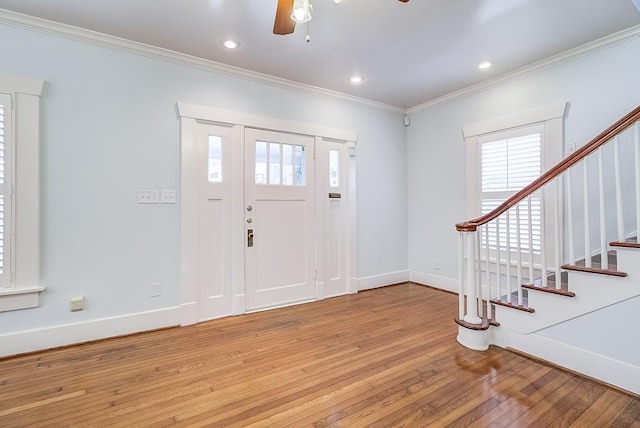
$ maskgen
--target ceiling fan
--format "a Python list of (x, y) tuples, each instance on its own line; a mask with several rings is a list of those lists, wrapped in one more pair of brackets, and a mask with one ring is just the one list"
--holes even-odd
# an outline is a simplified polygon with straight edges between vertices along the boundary
[[(278, 0), (274, 25), (273, 33), (279, 35), (285, 35), (293, 33), (295, 29), (296, 21), (291, 17), (294, 10), (294, 4), (297, 0)], [(398, 0), (404, 3), (408, 2), (410, 0)], [(300, 20), (297, 22), (305, 22)], [(307, 0), (307, 7), (309, 2)]]

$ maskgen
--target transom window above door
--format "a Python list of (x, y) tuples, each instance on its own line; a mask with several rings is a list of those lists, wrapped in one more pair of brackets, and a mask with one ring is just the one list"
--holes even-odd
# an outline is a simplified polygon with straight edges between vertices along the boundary
[(285, 143), (262, 141), (256, 141), (255, 160), (255, 183), (261, 185), (306, 186), (306, 169), (304, 153), (304, 146)]

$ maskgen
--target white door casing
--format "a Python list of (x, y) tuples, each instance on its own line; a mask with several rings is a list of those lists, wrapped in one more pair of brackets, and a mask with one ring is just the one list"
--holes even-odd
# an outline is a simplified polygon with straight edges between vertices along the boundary
[[(250, 196), (257, 199), (259, 211), (267, 211), (265, 218), (255, 217), (254, 229), (255, 243), (270, 236), (280, 236), (296, 229), (291, 218), (312, 217), (311, 232), (305, 229), (306, 253), (315, 255), (305, 266), (305, 275), (313, 280), (317, 266), (317, 277), (334, 281), (345, 271), (348, 294), (357, 292), (355, 245), (355, 148), (356, 134), (322, 126), (241, 113), (204, 106), (177, 103), (181, 124), (181, 181), (178, 201), (180, 205), (181, 243), (180, 253), (181, 325), (188, 325), (207, 319), (290, 304), (345, 293), (343, 286), (331, 286), (327, 289), (317, 290), (312, 286), (292, 287), (299, 295), (285, 298), (275, 297), (272, 303), (263, 306), (245, 293), (245, 288), (266, 289), (257, 294), (279, 296), (278, 286), (272, 287), (275, 276), (257, 281), (245, 279), (245, 264), (254, 263), (247, 273), (269, 271), (273, 263), (283, 263), (269, 273), (285, 271), (281, 284), (298, 284), (299, 270), (282, 268), (289, 261), (289, 266), (293, 265), (291, 257), (269, 258), (274, 256), (265, 250), (267, 258), (257, 258), (251, 262), (250, 257), (260, 256), (260, 250), (246, 254), (247, 234), (245, 187), (247, 172), (245, 168), (245, 133), (252, 132), (249, 128), (276, 131), (308, 141), (315, 142), (320, 154), (332, 144), (339, 144), (348, 150), (348, 158), (339, 168), (346, 168), (346, 189), (338, 205), (347, 212), (346, 233), (332, 229), (336, 223), (336, 214), (329, 214), (328, 193), (314, 195), (322, 186), (312, 186), (311, 193), (301, 198), (311, 200), (310, 204), (301, 204), (299, 194), (288, 201), (286, 195), (267, 195), (261, 190)], [(230, 178), (230, 192), (202, 182), (202, 171), (208, 172), (207, 160), (202, 160), (203, 144), (201, 135), (212, 135), (211, 130), (232, 140), (227, 160), (232, 162), (229, 173), (223, 156), (223, 178)], [(341, 257), (336, 257), (335, 250), (325, 247), (323, 236), (338, 233), (343, 242), (339, 249)], [(341, 260), (344, 266), (327, 274), (332, 258)], [(222, 219), (226, 215), (223, 201), (229, 197), (231, 218), (228, 224)], [(214, 259), (225, 266), (210, 268), (201, 266)], [(301, 245), (301, 238), (291, 233), (287, 239)], [(218, 237), (230, 239), (231, 243), (224, 242), (211, 245)], [(265, 231), (259, 230), (260, 222), (274, 226)], [(221, 278), (220, 284), (206, 284), (212, 278)], [(280, 196), (281, 206), (268, 200)], [(314, 206), (311, 214), (300, 208)], [(203, 227), (208, 237), (201, 239)], [(313, 150), (305, 151), (307, 156), (311, 156)], [(231, 252), (229, 256), (221, 254), (221, 251)], [(293, 209), (295, 216), (286, 213)], [(211, 248), (218, 252), (211, 255)], [(336, 242), (333, 237), (327, 242)], [(268, 240), (277, 242), (287, 240)]]

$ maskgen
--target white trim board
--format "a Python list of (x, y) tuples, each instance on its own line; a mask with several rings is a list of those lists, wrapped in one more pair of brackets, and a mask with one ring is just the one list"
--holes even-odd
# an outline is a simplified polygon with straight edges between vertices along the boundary
[(0, 357), (3, 357), (99, 340), (119, 336), (170, 327), (180, 325), (180, 307), (164, 309), (106, 318), (22, 332), (0, 335), (0, 341), (2, 345), (0, 349)]
[(410, 281), (423, 285), (458, 294), (459, 292), (459, 282), (457, 279), (431, 274), (423, 272), (411, 270), (410, 273)]
[(550, 339), (534, 334), (526, 335), (511, 331), (509, 335), (509, 347), (536, 357), (584, 374), (636, 394), (640, 394), (640, 367), (623, 362)]
[(566, 110), (567, 102), (562, 102), (554, 104), (516, 113), (511, 115), (466, 125), (463, 128), (463, 135), (465, 139), (489, 133), (547, 121), (555, 119), (563, 118)]
[(274, 118), (207, 106), (178, 102), (177, 105), (177, 110), (179, 118), (190, 118), (203, 121), (208, 121), (233, 125), (241, 125), (247, 127), (282, 132), (295, 133), (305, 135), (318, 136), (328, 139), (339, 141), (352, 142), (356, 142), (358, 136), (357, 132), (346, 130), (342, 130), (320, 125)]
[(403, 270), (405, 271), (400, 271), (383, 274), (360, 278), (358, 278), (358, 290), (361, 291), (397, 284), (409, 281), (410, 275), (408, 270)]

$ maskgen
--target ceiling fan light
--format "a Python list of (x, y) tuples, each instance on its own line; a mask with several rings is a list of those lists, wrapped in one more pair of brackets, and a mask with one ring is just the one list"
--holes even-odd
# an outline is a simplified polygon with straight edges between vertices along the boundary
[(310, 0), (294, 0), (294, 4), (291, 16), (291, 19), (296, 22), (309, 22), (312, 18), (311, 13), (311, 9)]

